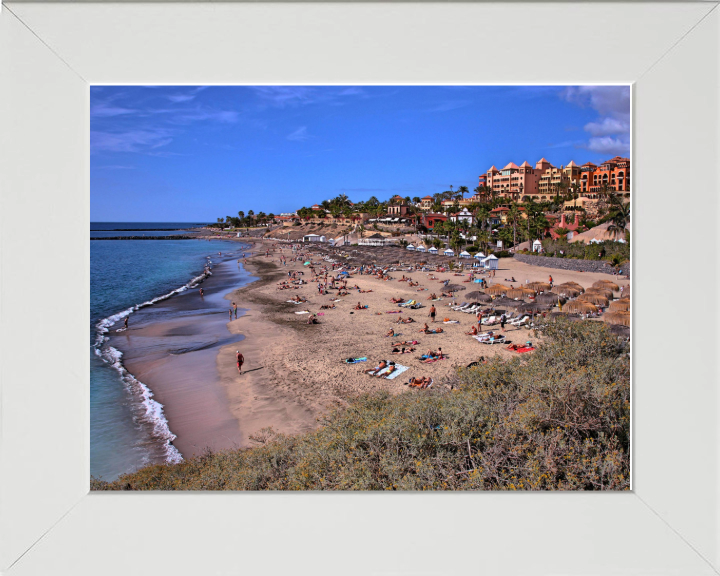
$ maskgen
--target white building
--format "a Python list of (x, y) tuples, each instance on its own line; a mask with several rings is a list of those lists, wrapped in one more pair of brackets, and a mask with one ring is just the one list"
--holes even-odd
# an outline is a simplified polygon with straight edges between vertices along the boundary
[(498, 258), (491, 254), (482, 260), (483, 265), (484, 264), (485, 269), (492, 269), (497, 270), (498, 268)]
[(303, 237), (303, 242), (325, 242), (325, 236), (321, 236), (316, 234), (309, 234), (304, 236)]
[(473, 224), (473, 215), (466, 209), (468, 208), (464, 208), (459, 212), (450, 216), (449, 219), (456, 222), (465, 224), (469, 226)]

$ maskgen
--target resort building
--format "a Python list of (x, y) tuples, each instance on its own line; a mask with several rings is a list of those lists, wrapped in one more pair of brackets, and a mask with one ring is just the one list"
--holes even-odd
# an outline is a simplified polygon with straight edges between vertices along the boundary
[(557, 193), (562, 193), (574, 184), (578, 184), (580, 195), (595, 198), (605, 184), (610, 191), (621, 192), (629, 199), (630, 185), (630, 162), (628, 158), (615, 157), (598, 166), (589, 162), (580, 167), (572, 161), (566, 166), (555, 167), (544, 158), (539, 159), (534, 168), (526, 161), (519, 166), (511, 162), (500, 170), (493, 166), (484, 174), (479, 177), (480, 186), (488, 186), (496, 197), (502, 197), (517, 201), (522, 201), (532, 198), (537, 201), (551, 200)]
[(397, 195), (390, 199), (389, 204), (387, 211), (387, 216), (400, 217), (404, 217), (409, 214), (409, 209), (406, 201), (401, 197)]
[(423, 210), (430, 210), (433, 203), (434, 202), (433, 197), (428, 195), (429, 196), (426, 196), (421, 199), (420, 208)]
[(428, 214), (423, 214), (420, 220), (420, 224), (429, 230), (432, 230), (437, 222), (444, 222), (448, 220), (448, 218), (446, 215), (434, 213), (426, 213)]
[(623, 193), (623, 197), (629, 198), (630, 186), (630, 159), (617, 156), (602, 163), (599, 167), (589, 161), (581, 167), (580, 186), (581, 195), (596, 198), (598, 193), (606, 186), (611, 191), (618, 193)]
[(474, 217), (472, 213), (467, 210), (467, 208), (464, 208), (459, 212), (450, 216), (449, 215), (449, 220), (464, 224), (470, 226), (473, 224)]

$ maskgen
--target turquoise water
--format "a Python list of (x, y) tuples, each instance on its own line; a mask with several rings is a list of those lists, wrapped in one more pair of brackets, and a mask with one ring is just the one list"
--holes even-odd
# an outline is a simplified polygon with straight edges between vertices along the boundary
[[(162, 408), (153, 404), (146, 391), (132, 385), (132, 376), (124, 373), (117, 351), (107, 344), (102, 335), (122, 327), (124, 315), (131, 315), (137, 307), (177, 290), (183, 290), (202, 274), (209, 255), (218, 262), (217, 251), (223, 251), (223, 259), (237, 259), (244, 248), (239, 243), (227, 241), (161, 240), (115, 240), (111, 241), (91, 241), (91, 314), (90, 339), (91, 427), (91, 475), (109, 480), (144, 465), (177, 458), (161, 433)], [(153, 231), (190, 225), (173, 223), (91, 223), (91, 229), (143, 228), (153, 235), (161, 235)]]

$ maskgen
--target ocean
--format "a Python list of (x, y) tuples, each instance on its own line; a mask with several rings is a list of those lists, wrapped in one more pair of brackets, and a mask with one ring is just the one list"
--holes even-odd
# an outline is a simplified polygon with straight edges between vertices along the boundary
[[(240, 265), (234, 263), (248, 246), (235, 242), (220, 240), (120, 240), (102, 241), (91, 241), (91, 312), (90, 335), (91, 434), (91, 475), (111, 481), (121, 474), (152, 463), (180, 461), (181, 456), (172, 444), (174, 436), (169, 427), (161, 406), (153, 399), (151, 389), (128, 373), (122, 362), (122, 354), (112, 345), (113, 335), (122, 328), (125, 315), (135, 325), (133, 314), (143, 311), (145, 322), (151, 321), (154, 311), (169, 313), (168, 298), (177, 298), (203, 281), (205, 267), (209, 264), (211, 270), (232, 260), (231, 286), (240, 286), (250, 279)], [(150, 235), (183, 234), (176, 230), (202, 226), (197, 223), (98, 223), (92, 222), (90, 236)], [(216, 301), (215, 306), (226, 306), (225, 302)], [(209, 298), (206, 307), (214, 305)]]

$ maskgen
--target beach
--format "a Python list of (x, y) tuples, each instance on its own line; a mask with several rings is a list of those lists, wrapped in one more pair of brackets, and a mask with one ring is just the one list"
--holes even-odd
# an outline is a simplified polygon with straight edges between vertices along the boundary
[[(368, 275), (353, 275), (348, 281), (349, 295), (340, 298), (335, 309), (320, 310), (321, 305), (331, 305), (336, 296), (318, 295), (317, 283), (304, 284), (297, 289), (279, 290), (277, 283), (288, 279), (288, 271), (304, 272), (304, 278), (310, 280), (311, 273), (302, 261), (291, 262), (291, 247), (262, 241), (256, 243), (256, 254), (244, 265), (258, 280), (228, 294), (225, 299), (238, 302), (247, 312), (227, 324), (230, 332), (244, 337), (240, 343), (222, 347), (217, 356), (217, 369), (228, 399), (229, 410), (238, 421), (240, 447), (252, 445), (251, 436), (268, 427), (285, 434), (302, 432), (317, 426), (316, 419), (331, 408), (343, 406), (358, 394), (380, 390), (396, 394), (405, 392), (422, 394), (423, 390), (410, 390), (405, 383), (412, 377), (430, 376), (438, 386), (459, 367), (464, 367), (483, 356), (487, 358), (497, 355), (509, 359), (519, 356), (501, 344), (493, 345), (482, 344), (466, 334), (476, 322), (475, 315), (450, 310), (451, 297), (430, 303), (427, 299), (432, 292), (441, 293), (443, 280), (459, 283), (469, 291), (477, 289), (478, 284), (462, 283), (467, 277), (448, 272), (405, 272), (420, 286), (410, 287), (407, 282), (398, 282), (404, 272), (392, 272), (394, 280), (384, 281)], [(551, 274), (556, 284), (573, 280), (588, 288), (595, 280), (616, 278), (606, 274), (563, 271), (527, 265), (504, 257), (493, 281), (509, 285), (504, 279), (516, 277), (515, 287), (528, 281), (547, 281)], [(407, 371), (392, 380), (367, 376), (363, 371), (374, 367), (383, 359), (408, 367)], [(509, 342), (521, 345), (528, 341), (539, 343), (532, 331), (507, 325), (505, 335)], [(413, 353), (393, 356), (391, 342), (419, 340)], [(418, 299), (426, 307), (416, 310), (403, 309), (388, 301), (393, 298)], [(418, 359), (422, 353), (441, 347), (447, 359), (427, 364)], [(426, 321), (432, 327), (443, 327), (443, 334), (428, 335), (418, 332)], [(308, 315), (295, 314), (305, 310), (318, 314), (319, 325), (307, 325)], [(245, 359), (242, 375), (236, 369), (235, 354), (239, 348)], [(428, 316), (431, 303), (437, 310), (437, 322), (433, 325)], [(346, 364), (344, 359), (367, 357), (366, 363)], [(296, 296), (308, 299), (307, 303), (295, 305), (287, 301)], [(398, 318), (415, 319), (412, 324), (395, 324)], [(395, 339), (384, 336), (392, 327), (398, 335)], [(463, 303), (463, 292), (457, 292), (456, 303)], [(279, 261), (282, 254), (288, 259), (286, 267)], [(483, 329), (499, 332), (499, 325)], [(368, 309), (352, 310), (359, 303)], [(317, 268), (320, 260), (315, 256), (313, 260)], [(444, 318), (458, 323), (444, 324)], [(364, 292), (349, 288), (356, 285)], [(618, 281), (623, 286), (630, 281)]]
[[(122, 352), (122, 363), (129, 373), (150, 390), (166, 424), (160, 439), (186, 458), (212, 452), (249, 447), (265, 428), (284, 434), (296, 434), (315, 429), (322, 414), (345, 405), (358, 395), (381, 390), (393, 394), (426, 392), (406, 386), (410, 378), (428, 377), (438, 389), (460, 367), (497, 356), (508, 359), (520, 357), (519, 353), (506, 349), (506, 344), (540, 343), (534, 331), (506, 324), (504, 344), (482, 344), (467, 334), (477, 322), (475, 315), (453, 310), (450, 305), (464, 303), (464, 295), (481, 288), (479, 284), (470, 282), (469, 272), (390, 270), (390, 281), (371, 275), (351, 274), (347, 279), (347, 295), (337, 297), (337, 289), (320, 296), (307, 260), (318, 270), (331, 267), (320, 248), (300, 245), (295, 253), (289, 245), (273, 241), (243, 238), (231, 244), (239, 248), (215, 257), (212, 274), (192, 288), (132, 314), (127, 332), (110, 330), (110, 344)], [(510, 258), (501, 258), (494, 277), (487, 278), (490, 283), (518, 287), (532, 281), (576, 282), (587, 288), (600, 279), (611, 279), (626, 287), (630, 282), (607, 274), (558, 270), (529, 265)], [(394, 379), (375, 378), (363, 373), (382, 361), (393, 361), (404, 370)], [(392, 355), (393, 342), (417, 341), (410, 353)], [(418, 301), (423, 307), (415, 310), (398, 307), (390, 298)], [(426, 364), (419, 356), (441, 348), (445, 358)], [(454, 297), (441, 296), (446, 281), (461, 287)], [(291, 273), (307, 282), (279, 290)], [(420, 331), (426, 321), (431, 328), (442, 328), (442, 334), (425, 334)], [(236, 351), (243, 353), (245, 362), (239, 374), (236, 364)], [(227, 317), (234, 301), (238, 307), (238, 319)], [(483, 331), (502, 333), (499, 325), (482, 327)], [(318, 324), (307, 324), (309, 313), (317, 314)], [(436, 323), (429, 316), (431, 304), (436, 307)], [(363, 362), (345, 363), (348, 358), (367, 358)], [(294, 296), (307, 301), (299, 305), (289, 301)], [(413, 323), (396, 323), (412, 317)], [(414, 287), (401, 278), (412, 278)], [(439, 297), (433, 301), (428, 300), (433, 292)], [(394, 328), (395, 337), (386, 336)]]

